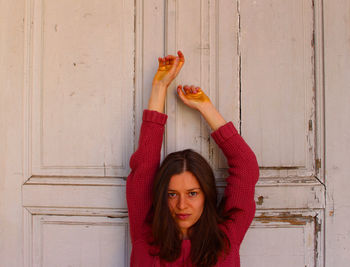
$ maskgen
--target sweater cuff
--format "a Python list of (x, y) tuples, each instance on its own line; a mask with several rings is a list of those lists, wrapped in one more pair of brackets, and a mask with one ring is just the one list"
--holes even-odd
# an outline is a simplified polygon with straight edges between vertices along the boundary
[(228, 122), (215, 131), (211, 133), (212, 138), (213, 138), (218, 145), (221, 144), (231, 137), (237, 134), (238, 134), (238, 132), (234, 126), (232, 122)]
[(168, 116), (166, 114), (158, 112), (153, 110), (149, 110), (145, 109), (143, 112), (143, 118), (142, 118), (144, 122), (151, 122), (156, 123), (162, 125), (163, 125), (166, 123), (167, 119)]

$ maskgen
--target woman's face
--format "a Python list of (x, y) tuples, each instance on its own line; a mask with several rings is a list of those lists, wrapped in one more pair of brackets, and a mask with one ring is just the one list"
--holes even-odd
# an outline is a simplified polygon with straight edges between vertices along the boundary
[(168, 205), (173, 218), (181, 230), (183, 234), (184, 238), (187, 238), (187, 230), (198, 221), (203, 211), (205, 199), (204, 195), (196, 178), (191, 172), (187, 171), (180, 174), (172, 176), (169, 183), (168, 192)]

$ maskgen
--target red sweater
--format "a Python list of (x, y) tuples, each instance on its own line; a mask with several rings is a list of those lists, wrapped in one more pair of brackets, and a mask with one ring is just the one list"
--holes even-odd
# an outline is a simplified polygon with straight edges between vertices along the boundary
[[(131, 172), (127, 180), (126, 190), (129, 215), (130, 231), (132, 242), (131, 267), (138, 267), (161, 266), (159, 257), (149, 255), (150, 246), (147, 242), (147, 236), (149, 236), (151, 229), (145, 222), (146, 216), (151, 206), (151, 194), (153, 179), (160, 163), (160, 154), (165, 124), (167, 119), (167, 115), (155, 111), (145, 110), (143, 114), (143, 121), (139, 141), (139, 146), (137, 150), (132, 156), (130, 160)], [(228, 171), (229, 175), (226, 179), (227, 184), (224, 193), (227, 198), (225, 209), (237, 208), (232, 215), (232, 220), (227, 221), (225, 226), (220, 226), (230, 239), (231, 247), (229, 254), (220, 257), (216, 266), (225, 266), (236, 267), (240, 266), (239, 248), (244, 236), (250, 225), (255, 215), (255, 206), (254, 195), (255, 185), (259, 177), (259, 169), (255, 155), (243, 139), (238, 133), (233, 124), (229, 122), (212, 133), (212, 137), (223, 152), (227, 159), (229, 167)], [(181, 255), (175, 262), (168, 263), (164, 266), (192, 266), (189, 255), (191, 247), (190, 240), (183, 240)]]

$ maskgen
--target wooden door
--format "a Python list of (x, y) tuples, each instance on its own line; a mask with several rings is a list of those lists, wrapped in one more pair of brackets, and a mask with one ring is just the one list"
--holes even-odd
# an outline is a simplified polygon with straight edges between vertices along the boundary
[(220, 191), (225, 187), (226, 163), (210, 137), (208, 127), (198, 114), (190, 110), (177, 100), (174, 92), (176, 84), (199, 84), (208, 94), (226, 119), (231, 120), (257, 155), (260, 168), (260, 177), (255, 196), (257, 207), (256, 216), (241, 247), (241, 266), (323, 266), (324, 245), (324, 178), (323, 115), (322, 0), (259, 1), (191, 0), (116, 1), (112, 0), (95, 1), (91, 0), (30, 0), (25, 1), (6, 1), (1, 10), (2, 36), (1, 44), (10, 52), (1, 58), (7, 66), (1, 77), (7, 82), (1, 103), (6, 131), (0, 141), (7, 145), (1, 159), (4, 182), (0, 192), (8, 202), (1, 204), (1, 214), (5, 219), (0, 225), (8, 230), (1, 245), (5, 266), (95, 266), (129, 266), (130, 246), (125, 191), (125, 181), (129, 171), (128, 161), (137, 144), (142, 111), (147, 105), (158, 56), (173, 54), (180, 48), (186, 56), (186, 63), (179, 77), (169, 90), (166, 108), (168, 119), (163, 154), (185, 148), (192, 148), (203, 154), (214, 167)]
[(24, 159), (25, 181), (23, 187), (24, 227), (24, 266), (128, 266), (130, 246), (128, 234), (128, 222), (125, 195), (125, 178), (129, 172), (128, 160), (134, 149), (134, 108), (135, 48), (134, 1), (93, 1), (79, 0), (75, 1), (34, 0), (26, 2), (24, 31), (25, 37), (24, 92)]

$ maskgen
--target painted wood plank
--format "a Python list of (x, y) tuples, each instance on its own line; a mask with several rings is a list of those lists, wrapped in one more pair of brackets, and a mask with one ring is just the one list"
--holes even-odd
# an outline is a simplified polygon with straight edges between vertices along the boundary
[(125, 192), (125, 186), (102, 186), (80, 185), (73, 186), (69, 185), (23, 185), (23, 207), (58, 207), (75, 208), (73, 207), (82, 208), (111, 208), (126, 209), (127, 208)]
[(208, 42), (207, 37), (209, 28), (202, 24), (202, 16), (208, 17), (208, 11), (207, 4), (201, 0), (189, 1), (173, 1), (167, 1), (166, 18), (166, 54), (175, 54), (177, 50), (182, 50), (186, 58), (185, 64), (181, 72), (177, 78), (168, 89), (167, 102), (166, 110), (169, 117), (167, 125), (166, 140), (165, 150), (167, 154), (176, 151), (189, 148), (194, 149), (198, 152), (202, 152), (200, 143), (202, 138), (201, 131), (201, 121), (200, 114), (185, 106), (176, 96), (176, 88), (178, 84), (189, 85), (205, 86), (201, 70), (208, 67), (203, 61), (203, 50), (208, 50)]

